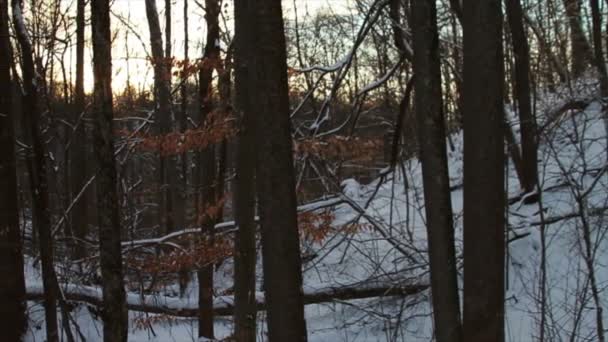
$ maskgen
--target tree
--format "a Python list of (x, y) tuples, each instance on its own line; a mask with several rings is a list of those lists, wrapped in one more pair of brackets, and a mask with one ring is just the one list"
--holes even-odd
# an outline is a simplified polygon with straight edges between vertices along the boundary
[(256, 168), (257, 191), (260, 210), (265, 298), (267, 303), (268, 327), (268, 334), (270, 341), (307, 341), (302, 290), (301, 260), (297, 217), (291, 134), (290, 129), (288, 83), (284, 29), (281, 2), (274, 0), (261, 0), (256, 2), (254, 14), (256, 28), (254, 40), (255, 48), (255, 73), (256, 105), (257, 160)]
[(237, 117), (240, 121), (237, 146), (236, 167), (236, 188), (234, 197), (235, 209), (235, 218), (238, 228), (235, 238), (234, 266), (235, 298), (235, 336), (238, 342), (256, 342), (256, 310), (255, 287), (256, 279), (255, 275), (256, 265), (256, 225), (254, 220), (255, 210), (255, 183), (254, 178), (256, 157), (255, 152), (255, 107), (253, 93), (254, 86), (253, 73), (255, 65), (253, 51), (253, 40), (255, 27), (253, 17), (253, 9), (254, 3), (250, 0), (236, 0), (235, 5), (235, 80)]
[(27, 167), (32, 197), (32, 219), (34, 228), (38, 234), (44, 293), (45, 322), (48, 342), (58, 342), (57, 310), (57, 297), (58, 291), (53, 261), (53, 245), (49, 207), (49, 199), (47, 173), (47, 166), (43, 144), (43, 135), (40, 120), (41, 116), (39, 102), (38, 80), (36, 75), (31, 41), (24, 20), (22, 4), (21, 0), (12, 0), (12, 11), (15, 30), (21, 53), (21, 64), (23, 91), (22, 127), (28, 141), (31, 145), (31, 150), (27, 155)]
[(436, 5), (434, 1), (414, 0), (412, 4), (412, 21), (414, 49), (413, 67), (415, 75), (415, 105), (417, 116), (417, 125), (422, 167), (431, 275), (432, 298), (437, 342), (462, 341), (462, 330), (460, 316), (451, 197), (447, 160), (445, 126), (443, 112), (439, 47), (439, 38), (437, 28)]
[[(150, 34), (150, 39), (152, 54), (152, 63), (154, 67), (154, 89), (156, 109), (156, 116), (158, 132), (162, 136), (170, 132), (172, 126), (171, 91), (171, 80), (170, 59), (165, 56), (163, 49), (162, 35), (159, 22), (158, 13), (156, 7), (156, 0), (145, 0), (146, 13)], [(172, 190), (174, 177), (171, 176), (175, 170), (173, 158), (164, 156), (163, 145), (159, 146), (160, 158), (160, 165), (159, 169), (160, 173), (160, 215), (162, 231), (166, 234), (174, 230), (174, 226), (171, 188)], [(170, 36), (170, 30), (166, 33)]]
[(0, 191), (0, 273), (2, 277), (0, 281), (0, 329), (7, 341), (20, 341), (27, 324), (25, 313), (25, 287), (21, 235), (18, 216), (18, 206), (16, 162), (14, 147), (15, 143), (13, 124), (13, 112), (11, 106), (12, 83), (10, 71), (12, 62), (8, 15), (8, 0), (0, 0), (0, 188), (4, 190)]
[(468, 342), (504, 340), (504, 210), (505, 194), (504, 189), (503, 90), (504, 74), (502, 44), (502, 24), (501, 0), (470, 0), (465, 3), (463, 27), (464, 51), (464, 231), (464, 307), (463, 314), (464, 340)]
[(110, 9), (108, 0), (91, 0), (91, 14), (93, 45), (94, 82), (93, 139), (96, 160), (99, 166), (99, 170), (97, 174), (97, 205), (100, 247), (100, 258), (103, 293), (103, 331), (104, 341), (109, 342), (127, 341), (128, 321), (122, 267), (121, 233), (119, 203), (117, 191), (115, 159), (114, 152), (113, 124), (112, 73), (111, 39), (110, 24)]
[(606, 65), (603, 53), (602, 42), (602, 23), (599, 5), (599, 0), (590, 0), (592, 12), (592, 18), (593, 38), (594, 50), (595, 64), (598, 70), (600, 83), (600, 92), (602, 97), (608, 97), (608, 73), (606, 69)]
[[(85, 22), (85, 0), (77, 0), (76, 33), (76, 71), (75, 94), (74, 108), (72, 121), (74, 125), (71, 147), (70, 170), (71, 168), (71, 196), (73, 201), (78, 196), (86, 182), (86, 139), (84, 119), (85, 105), (84, 76)], [(72, 211), (71, 220), (72, 233), (76, 239), (72, 253), (74, 259), (80, 259), (85, 257), (85, 249), (82, 240), (87, 236), (88, 212), (88, 198), (85, 192), (81, 198), (77, 200)]]
[(581, 0), (563, 0), (570, 29), (571, 72), (573, 77), (576, 78), (580, 76), (586, 69), (589, 64), (593, 60), (591, 48), (584, 32), (581, 21)]
[(538, 176), (537, 158), (536, 127), (536, 121), (532, 112), (530, 83), (529, 74), (530, 70), (529, 61), (529, 48), (523, 22), (523, 11), (521, 5), (520, 0), (506, 0), (507, 16), (511, 32), (515, 61), (515, 80), (517, 104), (521, 127), (522, 173), (522, 179), (520, 179), (520, 183), (524, 192), (528, 193), (535, 190)]
[[(199, 83), (200, 119), (199, 124), (202, 128), (210, 117), (213, 110), (212, 78), (215, 65), (219, 62), (220, 50), (218, 45), (219, 37), (219, 23), (220, 5), (218, 0), (205, 0), (205, 14), (207, 29), (207, 33), (201, 67), (199, 71)], [(197, 177), (200, 188), (200, 201), (197, 207), (197, 216), (205, 216), (202, 223), (205, 237), (210, 247), (213, 240), (213, 229), (217, 218), (204, 214), (204, 210), (214, 205), (218, 196), (223, 190), (218, 187), (216, 181), (217, 177), (216, 166), (215, 146), (211, 144), (205, 148), (198, 154), (197, 163)], [(199, 284), (199, 337), (213, 338), (214, 334), (213, 303), (213, 264), (209, 263), (205, 265), (201, 265), (197, 273)]]

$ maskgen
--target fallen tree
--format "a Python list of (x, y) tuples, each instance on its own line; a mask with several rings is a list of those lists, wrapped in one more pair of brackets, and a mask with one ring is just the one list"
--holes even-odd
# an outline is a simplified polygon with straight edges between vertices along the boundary
[[(397, 296), (401, 297), (418, 294), (428, 289), (429, 284), (411, 284), (405, 285), (383, 284), (367, 284), (364, 283), (337, 287), (329, 287), (304, 291), (304, 301), (305, 305), (329, 302), (381, 297)], [(198, 301), (157, 295), (142, 295), (134, 293), (127, 293), (127, 306), (129, 310), (157, 314), (162, 314), (180, 317), (198, 317)], [(83, 303), (97, 307), (102, 307), (102, 295), (101, 288), (74, 284), (65, 284), (60, 287), (66, 301)], [(233, 296), (218, 296), (214, 298), (214, 314), (220, 316), (233, 316)], [(43, 287), (38, 284), (27, 284), (26, 299), (32, 301), (43, 300)], [(258, 291), (256, 298), (258, 311), (266, 310), (263, 293)]]

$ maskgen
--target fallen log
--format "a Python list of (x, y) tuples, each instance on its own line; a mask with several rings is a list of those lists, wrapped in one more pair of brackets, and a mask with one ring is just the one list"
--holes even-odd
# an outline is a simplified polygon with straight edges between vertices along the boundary
[[(304, 291), (304, 304), (306, 305), (331, 302), (380, 297), (398, 296), (402, 297), (420, 293), (429, 288), (428, 284), (399, 285), (377, 284), (370, 285), (360, 284), (331, 287)], [(147, 295), (142, 296), (135, 293), (127, 293), (127, 306), (129, 310), (157, 314), (164, 314), (179, 317), (198, 317), (198, 301), (174, 297)], [(65, 284), (61, 286), (65, 300), (71, 302), (79, 302), (98, 307), (102, 307), (102, 288), (72, 284)], [(233, 312), (233, 296), (216, 296), (214, 300), (214, 314), (218, 316), (231, 316)], [(38, 301), (43, 299), (43, 289), (41, 284), (28, 284), (26, 291), (26, 299), (32, 301)], [(263, 292), (257, 292), (256, 297), (258, 311), (265, 310)]]

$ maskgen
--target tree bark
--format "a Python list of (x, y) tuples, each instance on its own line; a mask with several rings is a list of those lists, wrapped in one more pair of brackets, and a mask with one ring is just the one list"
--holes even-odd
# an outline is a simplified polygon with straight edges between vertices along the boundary
[(27, 325), (25, 309), (25, 288), (21, 234), (19, 223), (19, 218), (16, 159), (14, 147), (15, 143), (13, 112), (11, 103), (12, 85), (10, 70), (12, 62), (9, 28), (8, 5), (8, 0), (0, 0), (0, 190), (0, 243), (0, 291), (0, 330), (7, 341), (20, 341)]
[[(212, 77), (215, 65), (219, 62), (220, 49), (218, 44), (219, 38), (219, 23), (220, 5), (218, 0), (205, 0), (205, 16), (207, 28), (206, 42), (202, 59), (203, 63), (199, 73), (200, 127), (203, 127), (213, 109)], [(216, 185), (216, 166), (215, 145), (211, 144), (200, 152), (197, 165), (200, 179), (200, 204), (196, 212), (203, 211), (197, 216), (205, 216), (205, 210), (216, 203), (219, 190)], [(213, 293), (213, 263), (201, 267), (197, 273), (199, 284), (199, 337), (214, 338)], [(205, 217), (203, 223), (204, 230), (211, 244), (213, 240), (213, 227), (217, 218)]]
[(564, 5), (570, 28), (571, 67), (572, 78), (577, 78), (586, 70), (588, 66), (593, 60), (591, 48), (584, 32), (581, 21), (581, 0), (563, 0)]
[(523, 11), (521, 5), (520, 0), (506, 0), (507, 15), (511, 32), (515, 62), (515, 87), (520, 123), (522, 162), (522, 178), (520, 178), (520, 184), (525, 194), (534, 191), (536, 187), (538, 169), (537, 162), (537, 144), (536, 121), (532, 111), (530, 81), (529, 48), (523, 22)]
[(128, 323), (128, 318), (122, 270), (121, 231), (114, 150), (113, 125), (113, 106), (111, 80), (112, 74), (112, 68), (109, 0), (92, 0), (91, 7), (94, 73), (94, 105), (93, 138), (96, 158), (99, 166), (97, 177), (97, 205), (100, 246), (100, 259), (103, 289), (103, 333), (104, 341), (109, 342), (127, 341)]
[(31, 42), (24, 21), (22, 2), (18, 0), (12, 0), (13, 21), (18, 42), (20, 46), (22, 56), (21, 61), (22, 78), (24, 95), (23, 100), (22, 127), (28, 141), (31, 145), (31, 151), (27, 156), (27, 165), (32, 196), (32, 217), (34, 228), (38, 234), (44, 293), (45, 322), (47, 331), (47, 341), (52, 342), (58, 341), (58, 331), (56, 306), (58, 289), (56, 287), (56, 281), (53, 263), (53, 246), (50, 220), (47, 173), (47, 166), (43, 144), (43, 136), (40, 124), (40, 115), (37, 80), (36, 76)]
[[(164, 55), (162, 37), (156, 5), (156, 0), (145, 0), (146, 13), (150, 34), (150, 38), (154, 71), (154, 87), (156, 110), (157, 130), (162, 137), (171, 132), (172, 122), (171, 95), (171, 79), (170, 60)], [(164, 234), (171, 232), (174, 228), (174, 223), (172, 201), (173, 177), (171, 176), (175, 170), (173, 157), (163, 155), (171, 151), (165, 151), (161, 143), (159, 147), (160, 170), (160, 208), (159, 212), (162, 230)]]
[(606, 65), (603, 53), (602, 40), (602, 19), (599, 6), (599, 0), (590, 0), (591, 7), (592, 11), (593, 35), (594, 52), (595, 62), (599, 75), (600, 85), (600, 92), (602, 97), (608, 97), (608, 73), (606, 69)]
[(171, 0), (165, 0), (165, 57), (168, 59), (172, 57), (172, 44), (171, 40), (172, 34), (171, 9)]
[(415, 102), (419, 143), (422, 166), (431, 276), (432, 297), (435, 334), (438, 342), (455, 342), (462, 341), (462, 328), (460, 316), (451, 197), (447, 162), (445, 126), (443, 112), (439, 47), (439, 39), (437, 27), (436, 5), (434, 1), (412, 0), (412, 23), (414, 47), (413, 67), (415, 75)]
[[(85, 37), (85, 0), (77, 0), (76, 31), (76, 71), (75, 94), (74, 109), (72, 121), (74, 125), (73, 135), (70, 146), (71, 150), (70, 166), (71, 174), (71, 200), (76, 198), (87, 181), (86, 172), (86, 156), (87, 150), (86, 145), (87, 141), (84, 120), (85, 103), (84, 80), (84, 59)], [(72, 210), (71, 221), (71, 232), (74, 238), (72, 254), (73, 259), (80, 259), (85, 257), (86, 251), (82, 241), (86, 237), (88, 229), (88, 192), (87, 190), (75, 204)]]
[[(189, 162), (188, 153), (182, 153), (181, 158), (180, 172), (181, 188), (181, 205), (176, 205), (176, 209), (175, 211), (177, 218), (176, 224), (182, 227), (186, 226), (188, 224), (187, 217), (188, 200), (189, 196), (188, 179), (188, 172)], [(184, 71), (182, 75), (182, 82), (180, 86), (181, 103), (179, 123), (179, 130), (183, 135), (188, 127), (188, 82), (189, 76), (185, 66)], [(189, 50), (188, 17), (188, 0), (184, 0), (183, 8), (184, 36), (184, 62), (186, 66), (189, 66)]]
[(256, 313), (255, 282), (256, 260), (255, 185), (254, 177), (256, 156), (255, 141), (255, 119), (253, 90), (255, 84), (254, 77), (255, 63), (253, 51), (253, 40), (255, 36), (255, 29), (253, 9), (254, 3), (250, 0), (236, 0), (235, 5), (235, 81), (237, 117), (240, 121), (237, 145), (235, 205), (235, 218), (238, 228), (235, 239), (234, 266), (235, 311), (234, 309), (235, 335), (237, 342), (256, 342)]
[(291, 134), (290, 130), (288, 85), (285, 41), (281, 2), (274, 0), (258, 0), (255, 7), (256, 33), (254, 38), (255, 48), (255, 69), (256, 109), (258, 114), (256, 122), (257, 146), (256, 179), (260, 210), (265, 297), (268, 306), (267, 317), (269, 341), (306, 341), (307, 337), (302, 290), (302, 279), (300, 249), (297, 217)]
[(504, 227), (504, 123), (503, 94), (504, 73), (502, 45), (502, 17), (500, 0), (466, 0), (464, 11), (464, 203), (464, 305), (463, 316), (464, 340), (468, 342), (504, 341), (504, 250), (505, 246)]

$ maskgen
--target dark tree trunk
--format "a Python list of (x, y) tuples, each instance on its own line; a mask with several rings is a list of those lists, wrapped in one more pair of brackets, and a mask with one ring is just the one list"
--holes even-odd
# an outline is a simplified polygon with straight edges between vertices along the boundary
[[(175, 213), (176, 213), (178, 224), (182, 227), (186, 226), (187, 222), (186, 218), (187, 216), (188, 183), (188, 154), (184, 152), (181, 156), (180, 170), (181, 190), (181, 205), (176, 205)], [(188, 73), (184, 72), (182, 76), (182, 83), (180, 86), (181, 104), (179, 122), (179, 130), (182, 134), (188, 129), (188, 100), (187, 85)], [(184, 33), (184, 59), (185, 63), (189, 63), (189, 51), (188, 16), (188, 0), (184, 0), (183, 9)]]
[(464, 11), (464, 192), (464, 306), (463, 315), (464, 341), (471, 342), (504, 341), (504, 250), (505, 246), (504, 231), (504, 132), (503, 81), (504, 77), (502, 43), (502, 17), (500, 0), (466, 0)]
[(103, 330), (104, 342), (116, 342), (127, 341), (128, 319), (122, 269), (121, 236), (119, 205), (114, 152), (113, 123), (113, 107), (111, 82), (112, 70), (110, 20), (110, 9), (108, 0), (92, 0), (91, 4), (94, 72), (94, 86), (93, 139), (95, 154), (99, 167), (97, 178), (97, 203), (102, 281), (103, 287), (103, 300), (104, 306), (102, 316), (104, 324)]
[(602, 19), (599, 6), (599, 0), (590, 0), (592, 12), (594, 54), (595, 60), (595, 64), (598, 70), (600, 83), (600, 92), (602, 97), (608, 97), (608, 73), (606, 69), (606, 65), (603, 53), (602, 42), (602, 24), (601, 19)]
[(523, 13), (520, 0), (506, 0), (507, 15), (511, 32), (515, 62), (515, 87), (521, 131), (522, 171), (523, 178), (520, 178), (520, 183), (525, 193), (533, 192), (536, 187), (538, 169), (537, 164), (536, 121), (532, 111), (530, 81), (529, 74), (530, 70), (529, 59), (529, 48), (523, 22)]
[(255, 141), (255, 119), (253, 90), (254, 80), (254, 69), (253, 40), (255, 36), (255, 27), (253, 17), (253, 9), (254, 3), (250, 0), (236, 0), (235, 5), (235, 73), (236, 111), (240, 129), (238, 136), (236, 161), (235, 218), (238, 228), (235, 239), (234, 265), (235, 297), (235, 309), (234, 313), (235, 327), (235, 337), (238, 342), (256, 342), (256, 311), (255, 288), (256, 279), (255, 274), (257, 253), (256, 255), (255, 192), (255, 182), (254, 177), (256, 156)]
[(450, 0), (450, 7), (451, 9), (454, 13), (460, 24), (462, 24), (463, 20), (463, 12), (461, 2), (461, 0)]
[[(152, 54), (154, 69), (154, 86), (156, 110), (156, 116), (158, 132), (162, 137), (171, 132), (172, 124), (171, 99), (171, 76), (169, 59), (165, 55), (163, 49), (162, 35), (156, 5), (156, 0), (145, 0), (146, 14), (149, 28)], [(165, 155), (172, 151), (165, 151), (162, 145), (159, 148), (160, 168), (160, 211), (159, 209), (162, 233), (166, 234), (174, 230), (174, 224), (171, 192), (173, 187), (174, 177), (171, 177), (175, 170), (174, 163), (174, 158)]]
[[(217, 42), (219, 38), (219, 23), (220, 5), (218, 0), (205, 0), (205, 14), (207, 29), (206, 43), (203, 55), (203, 63), (199, 73), (200, 126), (203, 127), (213, 109), (212, 78), (214, 66), (219, 60), (220, 51)], [(213, 297), (213, 264), (209, 263), (198, 270), (199, 288), (199, 337), (213, 338), (214, 334)], [(197, 165), (200, 179), (201, 197), (199, 210), (203, 212), (210, 206), (215, 205), (220, 190), (216, 186), (216, 169), (215, 146), (211, 144), (200, 152)], [(212, 233), (216, 218), (205, 217), (203, 224), (207, 233)], [(213, 239), (212, 235), (209, 242), (210, 246)]]
[(32, 196), (32, 216), (34, 227), (38, 234), (44, 293), (45, 320), (47, 332), (47, 342), (58, 342), (58, 331), (56, 306), (58, 289), (56, 287), (56, 281), (53, 263), (53, 243), (51, 233), (48, 192), (47, 167), (43, 145), (43, 136), (40, 124), (40, 115), (37, 80), (35, 74), (32, 46), (24, 21), (22, 5), (20, 0), (12, 0), (13, 19), (17, 38), (19, 43), (22, 56), (21, 60), (22, 80), (24, 89), (22, 121), (22, 128), (32, 148), (27, 157), (27, 166)]
[(165, 55), (167, 59), (168, 59), (172, 57), (172, 47), (171, 40), (172, 34), (171, 11), (171, 1), (173, 0), (165, 0)]
[(11, 106), (12, 85), (10, 72), (12, 61), (8, 19), (8, 0), (0, 0), (0, 158), (0, 210), (0, 272), (2, 276), (0, 282), (0, 329), (6, 341), (20, 341), (22, 336), (26, 329), (27, 321), (25, 313), (25, 289), (21, 235), (19, 223), (16, 160), (14, 148), (15, 144), (13, 112)]
[(439, 38), (437, 28), (436, 5), (434, 1), (412, 0), (412, 8), (414, 53), (413, 66), (415, 75), (415, 104), (417, 116), (417, 125), (422, 166), (431, 274), (432, 297), (436, 338), (438, 342), (455, 342), (462, 341), (462, 330), (460, 314), (451, 199), (447, 160), (445, 127), (442, 109), (442, 100), (439, 46)]
[(581, 19), (581, 0), (563, 0), (567, 15), (570, 29), (571, 64), (571, 71), (573, 78), (579, 77), (587, 68), (593, 59), (591, 48), (583, 30)]
[[(84, 119), (85, 104), (84, 81), (84, 59), (85, 37), (85, 0), (77, 0), (76, 33), (76, 73), (75, 92), (74, 111), (72, 121), (75, 126), (70, 146), (71, 152), (70, 164), (71, 176), (71, 197), (73, 201), (76, 198), (86, 183), (86, 164), (87, 142)], [(85, 192), (81, 198), (77, 201), (72, 210), (71, 219), (71, 231), (75, 240), (73, 244), (72, 257), (75, 259), (80, 259), (85, 257), (86, 251), (82, 240), (87, 236), (88, 214), (88, 192)]]
[(302, 294), (302, 277), (294, 175), (289, 113), (289, 101), (285, 41), (281, 2), (274, 0), (258, 0), (255, 7), (256, 33), (254, 38), (255, 50), (255, 76), (256, 104), (257, 161), (256, 167), (257, 192), (259, 201), (262, 238), (264, 285), (265, 296), (268, 306), (268, 335), (270, 341), (306, 341), (307, 337)]

